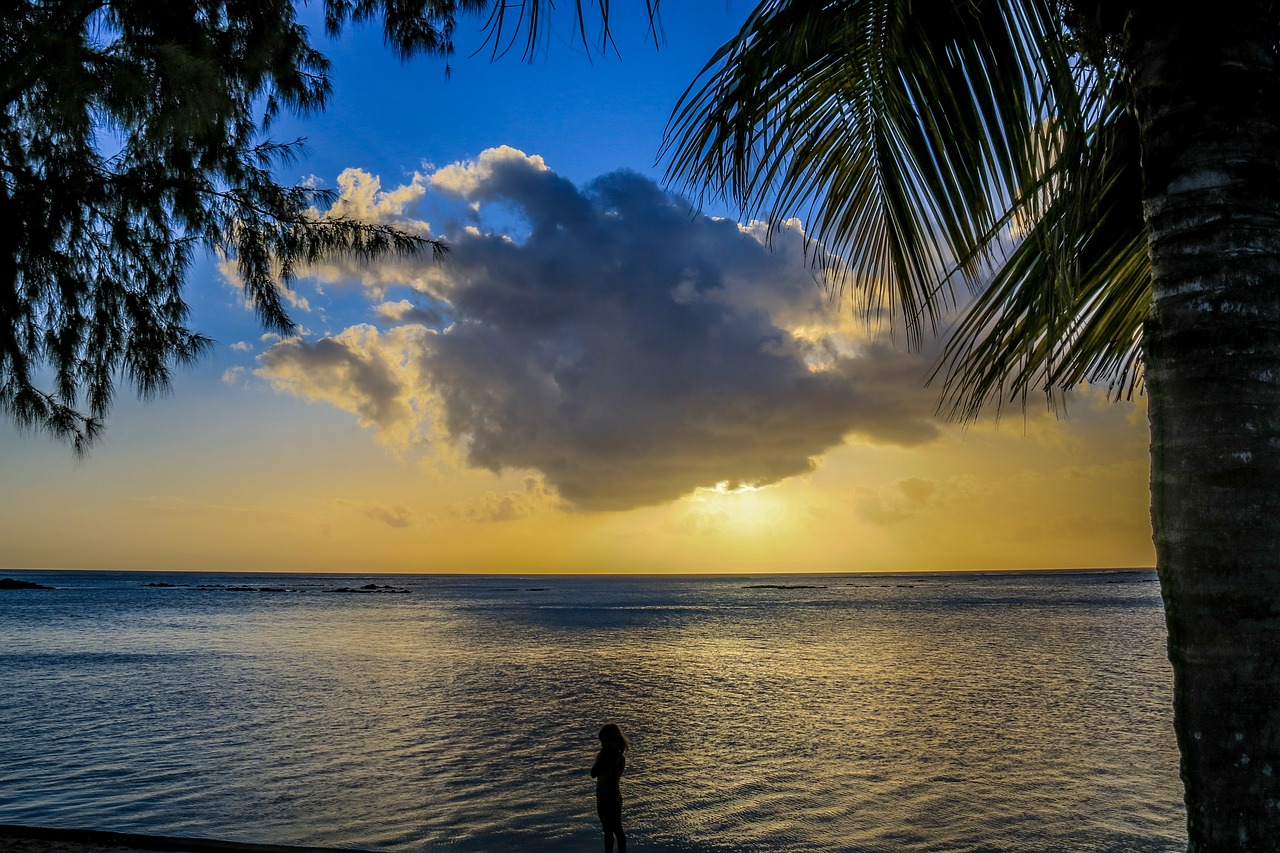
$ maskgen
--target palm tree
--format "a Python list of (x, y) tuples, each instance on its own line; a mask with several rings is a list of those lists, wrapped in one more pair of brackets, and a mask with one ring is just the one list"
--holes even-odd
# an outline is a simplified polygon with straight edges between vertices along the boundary
[(940, 363), (945, 409), (958, 417), (1088, 381), (1108, 381), (1116, 395), (1147, 394), (1151, 435), (1152, 522), (1175, 681), (1175, 715), (1191, 851), (1275, 850), (1280, 843), (1280, 352), (1280, 79), (1276, 68), (1280, 13), (1271, 3), (1184, 4), (1034, 0), (808, 0), (764, 0), (692, 84), (674, 113), (666, 145), (673, 178), (775, 219), (803, 214), (831, 272), (872, 312), (896, 312), (917, 342), (972, 292)]

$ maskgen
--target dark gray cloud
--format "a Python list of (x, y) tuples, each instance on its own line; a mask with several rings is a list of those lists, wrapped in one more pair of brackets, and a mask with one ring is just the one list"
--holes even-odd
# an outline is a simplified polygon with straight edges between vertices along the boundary
[[(703, 486), (771, 483), (812, 470), (817, 458), (853, 434), (874, 442), (908, 445), (929, 441), (938, 434), (931, 416), (934, 394), (921, 387), (927, 366), (921, 359), (839, 328), (837, 311), (804, 257), (799, 232), (782, 232), (771, 249), (735, 222), (705, 217), (639, 174), (617, 171), (580, 189), (519, 151), (493, 150), (469, 168), (451, 167), (433, 177), (433, 186), (478, 207), (471, 227), (449, 234), (450, 260), (428, 274), (399, 276), (417, 289), (409, 302), (382, 304), (382, 321), (413, 319), (420, 303), (453, 322), (441, 331), (408, 337), (415, 345), (402, 359), (293, 345), (289, 358), (341, 365), (343, 376), (372, 387), (349, 391), (367, 417), (378, 401), (405, 399), (407, 377), (427, 377), (434, 433), (461, 447), (470, 466), (538, 471), (569, 505), (585, 511), (621, 510), (670, 501)], [(485, 208), (496, 203), (517, 214), (528, 230), (515, 236), (485, 230)], [(379, 279), (378, 299), (399, 298), (385, 292), (386, 275)]]
[[(804, 342), (779, 324), (801, 317), (832, 322), (832, 307), (798, 249), (798, 234), (774, 253), (733, 222), (701, 216), (642, 176), (622, 171), (602, 177), (582, 190), (524, 158), (510, 157), (489, 170), (467, 195), (473, 200), (506, 202), (521, 211), (531, 229), (521, 242), (474, 230), (455, 239), (449, 267), (455, 325), (428, 340), (425, 358), (450, 436), (466, 438), (470, 464), (494, 470), (509, 468), (540, 470), (566, 500), (584, 510), (614, 510), (659, 503), (719, 482), (765, 484), (811, 470), (814, 459), (855, 432), (875, 441), (911, 444), (933, 439), (937, 428), (929, 417), (931, 395), (920, 393), (924, 367), (919, 360), (879, 344), (840, 354), (829, 342)], [(825, 362), (823, 371), (809, 368), (815, 357)]]

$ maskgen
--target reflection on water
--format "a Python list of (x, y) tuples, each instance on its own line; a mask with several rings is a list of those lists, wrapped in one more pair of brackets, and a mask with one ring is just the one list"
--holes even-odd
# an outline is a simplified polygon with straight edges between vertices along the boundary
[[(589, 768), (600, 722), (618, 721), (634, 743), (624, 787), (628, 833), (637, 849), (693, 851), (1175, 851), (1186, 847), (1158, 590), (1150, 574), (804, 578), (805, 589), (760, 587), (760, 578), (374, 578), (410, 589), (408, 595), (341, 595), (323, 590), (371, 582), (365, 578), (250, 578), (251, 584), (288, 586), (287, 594), (147, 587), (155, 574), (26, 573), (65, 589), (0, 596), (0, 821), (398, 851), (594, 850), (599, 846)], [(168, 583), (239, 582), (244, 578), (171, 575)]]

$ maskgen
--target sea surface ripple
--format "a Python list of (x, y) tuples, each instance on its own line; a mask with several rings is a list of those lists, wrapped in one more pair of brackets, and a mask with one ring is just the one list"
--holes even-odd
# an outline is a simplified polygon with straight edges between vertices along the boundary
[(589, 768), (602, 722), (617, 721), (633, 742), (624, 787), (626, 824), (635, 851), (892, 851), (898, 853), (1005, 851), (1181, 851), (1186, 843), (1159, 589), (1151, 572), (883, 576), (587, 577), (245, 575), (9, 571), (57, 590), (0, 590), (0, 822), (391, 851), (593, 851), (600, 847)]

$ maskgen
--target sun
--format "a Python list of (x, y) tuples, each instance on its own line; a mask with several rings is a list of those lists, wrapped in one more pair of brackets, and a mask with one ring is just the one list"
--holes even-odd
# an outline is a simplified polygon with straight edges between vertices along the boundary
[(740, 536), (747, 535), (758, 536), (775, 535), (792, 526), (794, 511), (790, 503), (776, 486), (741, 482), (722, 481), (713, 487), (697, 489), (688, 499), (692, 510), (698, 514), (703, 524), (720, 532)]

